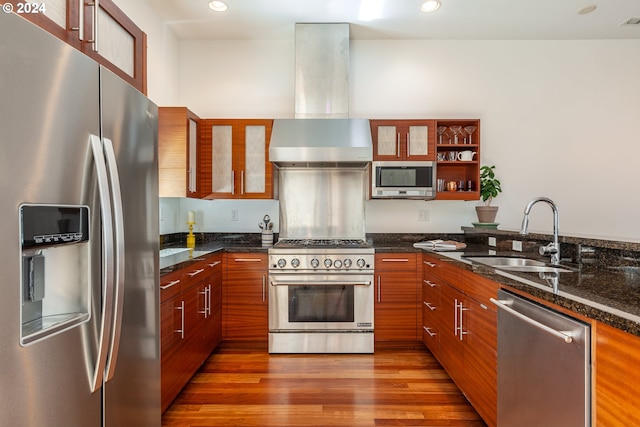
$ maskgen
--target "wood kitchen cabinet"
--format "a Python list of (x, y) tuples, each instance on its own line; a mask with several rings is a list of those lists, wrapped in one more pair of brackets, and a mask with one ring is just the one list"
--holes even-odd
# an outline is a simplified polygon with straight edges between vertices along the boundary
[(222, 340), (222, 298), (223, 276), (223, 254), (219, 253), (211, 257), (209, 257), (206, 262), (208, 280), (204, 282), (199, 292), (200, 300), (199, 306), (204, 318), (203, 333), (203, 340), (202, 340), (204, 360), (206, 359)]
[(435, 148), (435, 120), (371, 120), (370, 122), (373, 144), (373, 161), (386, 160), (394, 160), (431, 161), (436, 159)]
[(146, 69), (146, 34), (110, 0), (102, 0), (95, 2), (68, 0), (49, 0), (45, 2), (28, 2), (12, 0), (4, 3), (11, 3), (15, 12), (94, 59), (143, 93), (147, 94)]
[(268, 258), (267, 253), (230, 252), (226, 254), (226, 275), (223, 291), (223, 339), (241, 341), (268, 341), (268, 287), (267, 283), (268, 267)]
[(462, 277), (460, 269), (453, 266), (449, 263), (435, 259), (426, 255), (422, 255), (422, 286), (421, 309), (422, 317), (421, 322), (422, 336), (422, 340), (432, 353), (439, 358), (440, 348), (440, 337), (442, 333), (442, 288), (452, 282), (456, 283), (461, 281)]
[(167, 408), (221, 340), (221, 326), (222, 253), (216, 253), (192, 264), (188, 267), (161, 277), (161, 397), (162, 412)]
[(596, 321), (594, 334), (595, 356), (595, 425), (602, 427), (617, 426), (635, 426), (640, 425), (640, 407), (635, 403), (640, 392), (640, 351), (640, 337), (625, 332)]
[(375, 255), (375, 285), (374, 308), (375, 342), (388, 341), (418, 341), (417, 324), (418, 307), (417, 302), (417, 286), (418, 280), (417, 253), (383, 253)]
[(201, 197), (208, 199), (227, 199), (232, 198), (255, 199), (268, 199), (273, 198), (273, 189), (272, 166), (268, 159), (268, 152), (273, 120), (269, 119), (205, 119), (200, 122), (201, 145), (200, 156), (201, 161), (200, 173)]
[[(437, 163), (437, 178), (448, 182), (453, 181), (457, 183), (463, 182), (465, 187), (462, 191), (459, 187), (454, 191), (446, 191), (446, 186), (438, 191), (435, 198), (447, 200), (476, 200), (480, 198), (479, 187), (480, 165), (480, 120), (473, 119), (469, 120), (435, 120), (437, 139), (436, 149)], [(456, 157), (462, 151), (475, 152), (471, 160), (461, 160)], [(472, 188), (467, 188), (470, 180)]]
[(198, 168), (198, 129), (199, 117), (185, 107), (160, 107), (158, 111), (158, 146), (159, 168), (159, 197), (199, 197)]
[[(426, 292), (422, 299), (430, 304), (437, 304), (433, 310), (429, 307), (423, 307), (423, 340), (476, 410), (489, 426), (495, 426), (497, 417), (497, 313), (488, 300), (491, 296), (496, 298), (499, 284), (483, 277), (452, 265), (448, 262), (423, 253), (423, 288)], [(439, 291), (439, 304), (434, 296)]]

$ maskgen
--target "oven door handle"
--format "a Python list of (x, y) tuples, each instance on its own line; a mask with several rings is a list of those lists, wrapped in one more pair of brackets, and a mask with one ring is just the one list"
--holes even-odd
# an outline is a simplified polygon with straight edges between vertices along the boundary
[(372, 282), (370, 281), (335, 281), (321, 280), (317, 281), (309, 280), (282, 281), (270, 280), (271, 286), (318, 286), (322, 285), (327, 286), (341, 286), (345, 285), (350, 286), (371, 286)]

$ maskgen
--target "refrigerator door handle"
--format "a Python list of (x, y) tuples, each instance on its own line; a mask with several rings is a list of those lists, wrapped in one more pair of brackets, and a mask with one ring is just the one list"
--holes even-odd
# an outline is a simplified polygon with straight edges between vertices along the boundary
[(104, 288), (102, 306), (102, 316), (100, 322), (100, 329), (96, 362), (90, 385), (92, 393), (99, 390), (102, 386), (107, 358), (107, 353), (112, 324), (108, 320), (112, 318), (113, 302), (113, 292), (114, 280), (113, 276), (114, 252), (111, 203), (109, 193), (109, 186), (102, 144), (99, 137), (90, 134), (89, 142), (94, 159), (100, 203), (100, 212), (102, 221), (103, 257), (103, 280), (102, 287)]
[(125, 252), (124, 235), (124, 221), (123, 206), (120, 183), (115, 154), (112, 141), (108, 138), (104, 138), (103, 142), (105, 150), (106, 163), (110, 181), (113, 211), (113, 220), (115, 236), (115, 299), (112, 319), (112, 332), (109, 353), (106, 368), (106, 377), (105, 382), (110, 380), (114, 377), (117, 361), (120, 341), (124, 300)]

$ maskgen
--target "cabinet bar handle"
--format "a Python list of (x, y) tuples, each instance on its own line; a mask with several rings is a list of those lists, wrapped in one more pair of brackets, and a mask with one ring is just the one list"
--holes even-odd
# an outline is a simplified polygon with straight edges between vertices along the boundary
[(433, 288), (437, 287), (437, 284), (432, 282), (428, 280), (423, 280), (423, 282)]
[(181, 280), (176, 280), (171, 282), (166, 285), (161, 285), (160, 288), (161, 290), (165, 290), (181, 282), (179, 281)]
[(203, 269), (199, 269), (197, 270), (189, 273), (187, 274), (191, 277), (193, 277), (199, 274), (205, 270)]
[(98, 53), (98, 20), (99, 4), (99, 0), (95, 0), (92, 2), (87, 2), (86, 5), (93, 7), (93, 22), (92, 35), (92, 39), (86, 41), (93, 44), (93, 50)]
[(469, 310), (464, 308), (463, 303), (461, 300), (458, 307), (459, 311), (459, 338), (462, 342), (464, 334), (465, 335), (469, 333), (463, 331), (463, 312), (467, 310)]
[(198, 294), (204, 296), (203, 301), (203, 309), (202, 311), (198, 310), (198, 314), (204, 314), (204, 317), (207, 318), (207, 288), (203, 288), (205, 289), (202, 291), (198, 291)]
[(433, 311), (434, 310), (436, 310), (436, 307), (431, 305), (431, 304), (425, 301), (423, 301), (423, 304), (429, 308), (429, 309)]
[(185, 323), (184, 307), (185, 303), (183, 299), (180, 307), (175, 307), (176, 310), (180, 310), (181, 312), (181, 328), (177, 330), (173, 331), (181, 334), (181, 339), (184, 339), (185, 333), (185, 327), (184, 329)]
[(78, 37), (80, 41), (83, 41), (84, 35), (84, 4), (84, 0), (78, 0), (78, 7), (79, 5), (78, 12), (79, 18), (78, 27), (71, 27), (70, 30), (73, 31), (78, 31)]
[(433, 268), (437, 266), (437, 264), (426, 261), (422, 262), (432, 268)]
[(457, 312), (458, 306), (458, 302), (457, 297), (454, 301), (454, 336), (458, 336), (458, 310)]
[(431, 329), (425, 326), (423, 326), (423, 328), (427, 334), (431, 337), (437, 336), (436, 335), (436, 333), (431, 332)]
[(409, 260), (405, 258), (401, 259), (402, 258), (384, 258), (383, 257), (382, 262), (408, 262)]
[(207, 291), (207, 306), (208, 316), (211, 316), (211, 294), (212, 286), (210, 283), (206, 289)]
[(210, 264), (207, 265), (210, 267), (214, 267), (218, 265), (219, 263), (220, 265), (222, 261), (216, 261)]

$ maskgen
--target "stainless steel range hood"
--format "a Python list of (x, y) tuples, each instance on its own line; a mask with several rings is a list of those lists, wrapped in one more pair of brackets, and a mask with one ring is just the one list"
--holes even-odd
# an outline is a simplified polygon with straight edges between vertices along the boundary
[(369, 119), (281, 119), (274, 121), (269, 153), (271, 161), (278, 166), (335, 166), (339, 165), (359, 167), (364, 165), (372, 160), (372, 144)]
[(372, 160), (372, 144), (369, 119), (348, 119), (349, 69), (349, 24), (296, 24), (295, 53), (295, 119), (275, 119), (272, 131), (268, 159), (279, 167), (294, 166), (355, 166), (362, 167)]

